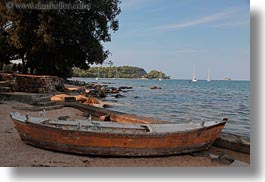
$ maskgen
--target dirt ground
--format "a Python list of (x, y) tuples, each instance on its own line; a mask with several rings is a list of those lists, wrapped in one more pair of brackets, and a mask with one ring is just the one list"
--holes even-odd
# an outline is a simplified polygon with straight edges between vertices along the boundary
[[(135, 158), (121, 157), (110, 157), (88, 156), (83, 156), (79, 155), (62, 153), (58, 152), (41, 149), (33, 146), (28, 145), (22, 142), (9, 116), (9, 112), (19, 112), (23, 114), (29, 113), (33, 116), (38, 116), (40, 112), (31, 112), (23, 110), (18, 110), (18, 108), (31, 107), (30, 105), (11, 101), (2, 101), (0, 104), (0, 166), (3, 167), (73, 167), (210, 167), (229, 166), (212, 159), (209, 155), (203, 156), (202, 155), (196, 156), (188, 154), (184, 155), (180, 155), (160, 157), (140, 157)], [(239, 160), (235, 163), (230, 166), (249, 166), (250, 160), (250, 156), (245, 154), (238, 153), (214, 147), (209, 148), (210, 154), (219, 155), (225, 154), (228, 155), (234, 159)], [(59, 109), (46, 111), (46, 117), (53, 118), (57, 118), (60, 116), (68, 116), (73, 119), (83, 119), (82, 112), (73, 108), (66, 107)]]

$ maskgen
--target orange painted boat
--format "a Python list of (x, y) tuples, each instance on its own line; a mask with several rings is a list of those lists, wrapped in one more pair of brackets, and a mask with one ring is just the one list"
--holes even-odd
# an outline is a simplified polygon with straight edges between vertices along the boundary
[(112, 122), (105, 122), (86, 120), (78, 120), (74, 121), (62, 120), (50, 120), (43, 117), (37, 117), (23, 116), (18, 113), (11, 113), (10, 115), (22, 140), (27, 143), (38, 147), (58, 151), (82, 154), (97, 155), (122, 156), (154, 156), (169, 155), (194, 152), (208, 149), (221, 132), (227, 121), (227, 118), (217, 122), (210, 122), (183, 124), (165, 123), (167, 124), (127, 124)]

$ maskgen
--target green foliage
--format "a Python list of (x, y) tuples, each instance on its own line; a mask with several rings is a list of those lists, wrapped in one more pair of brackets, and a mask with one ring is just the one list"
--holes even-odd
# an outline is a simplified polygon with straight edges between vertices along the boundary
[(74, 68), (73, 71), (73, 76), (78, 77), (89, 77), (94, 78), (98, 77), (98, 69), (99, 71), (99, 77), (102, 78), (139, 78), (143, 77), (146, 73), (146, 72), (144, 69), (136, 67), (124, 66), (120, 66), (122, 67), (93, 67), (87, 70), (83, 70), (78, 68)]
[[(99, 77), (102, 78), (124, 78), (135, 79), (142, 78), (153, 79), (157, 79), (161, 78), (160, 75), (162, 75), (162, 78), (165, 79), (169, 79), (171, 78), (165, 75), (165, 74), (154, 70), (147, 74), (147, 73), (143, 68), (127, 66), (114, 67), (116, 66), (112, 67), (93, 67), (87, 70), (83, 70), (79, 68), (74, 68), (73, 71), (73, 76), (76, 77), (82, 77), (97, 78), (98, 76), (98, 69), (99, 71)], [(159, 76), (159, 77), (157, 76), (158, 74)]]
[[(3, 36), (10, 48), (15, 49), (13, 56), (16, 55), (22, 60), (23, 64), (26, 68), (30, 68), (33, 73), (33, 69), (39, 74), (58, 75), (56, 76), (67, 77), (71, 76), (71, 70), (73, 66), (88, 70), (90, 64), (97, 63), (102, 63), (108, 57), (109, 51), (104, 49), (102, 42), (106, 42), (111, 41), (111, 36), (110, 31), (117, 31), (119, 26), (116, 18), (120, 11), (119, 4), (121, 0), (85, 0), (73, 1), (76, 3), (91, 4), (91, 9), (73, 10), (50, 10), (10, 9), (8, 10), (5, 6), (9, 0), (4, 0), (0, 2), (0, 31), (0, 42)], [(54, 0), (53, 3), (63, 2), (65, 3), (74, 2), (67, 0)], [(19, 0), (13, 2), (25, 3), (38, 1)], [(39, 2), (47, 3), (47, 0), (43, 0)]]
[(1, 71), (3, 67), (3, 63), (5, 64), (9, 64), (11, 59), (14, 58), (15, 54), (14, 55), (15, 51), (13, 48), (13, 47), (8, 44), (8, 41), (7, 37), (8, 35), (5, 31), (5, 25), (1, 21), (1, 20), (5, 18), (3, 17), (0, 18), (0, 71)]
[(154, 70), (150, 71), (146, 76), (145, 74), (145, 78), (150, 79), (170, 79), (170, 77), (165, 75), (165, 73)]

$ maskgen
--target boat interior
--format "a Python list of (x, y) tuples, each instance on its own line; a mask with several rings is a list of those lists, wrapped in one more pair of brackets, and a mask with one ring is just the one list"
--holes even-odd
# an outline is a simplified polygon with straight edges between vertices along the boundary
[(152, 132), (151, 126), (150, 128), (147, 124), (125, 124), (108, 121), (92, 121), (91, 119), (83, 120), (53, 120), (42, 117), (33, 117), (28, 115), (24, 116), (23, 116), (18, 113), (11, 113), (11, 118), (21, 122), (27, 122), (32, 123), (39, 124), (51, 127), (58, 128), (65, 130), (84, 131), (105, 132), (117, 133), (140, 134), (148, 133)]
[(20, 115), (20, 113), (11, 113), (10, 115), (12, 119), (22, 122), (25, 122), (43, 125), (43, 126), (47, 126), (64, 130), (80, 131), (87, 132), (93, 132), (116, 133), (137, 134), (160, 133), (180, 132), (184, 132), (201, 129), (201, 128), (213, 126), (217, 124), (222, 122), (226, 122), (228, 120), (218, 121), (213, 121), (198, 123), (189, 123), (179, 124), (173, 123), (167, 124), (169, 123), (163, 124), (151, 124), (119, 123), (111, 121), (98, 121), (90, 119), (84, 120), (68, 120), (48, 119), (43, 116), (41, 117), (33, 117), (28, 115), (24, 116)]

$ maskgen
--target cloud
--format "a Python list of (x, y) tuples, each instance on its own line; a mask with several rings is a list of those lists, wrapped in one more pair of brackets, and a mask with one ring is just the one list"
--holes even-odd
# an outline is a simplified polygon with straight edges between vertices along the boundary
[(226, 19), (230, 17), (231, 15), (236, 13), (237, 11), (238, 13), (238, 9), (231, 9), (229, 10), (225, 10), (221, 12), (220, 12), (210, 15), (198, 18), (198, 19), (191, 20), (186, 22), (174, 24), (169, 25), (165, 25), (157, 27), (155, 27), (155, 29), (164, 30), (177, 29), (181, 29), (186, 28), (203, 24), (205, 24), (209, 23)]
[(175, 50), (177, 51), (175, 52), (180, 53), (197, 53), (206, 52), (206, 50), (197, 49), (187, 48), (179, 48)]
[(250, 24), (250, 22), (248, 21), (238, 21), (234, 22), (230, 22), (218, 24), (212, 25), (212, 27), (219, 28), (229, 28), (238, 27), (249, 26)]

